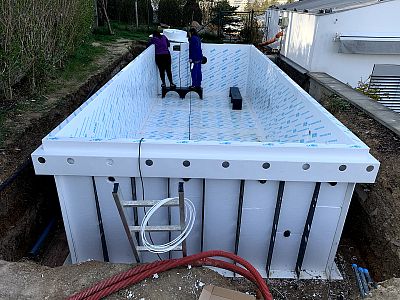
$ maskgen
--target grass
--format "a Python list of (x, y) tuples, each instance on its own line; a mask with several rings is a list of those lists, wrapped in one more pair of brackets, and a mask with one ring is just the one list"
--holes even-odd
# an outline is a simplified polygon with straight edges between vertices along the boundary
[(93, 67), (93, 61), (99, 56), (105, 54), (106, 50), (103, 46), (94, 46), (92, 43), (92, 37), (91, 39), (79, 47), (72, 56), (70, 56), (67, 62), (62, 70), (59, 70), (59, 75), (61, 79), (69, 80), (72, 76), (81, 81), (88, 71), (91, 71), (91, 67)]
[(109, 34), (107, 27), (100, 27), (96, 29), (93, 36), (95, 41), (102, 42), (112, 42), (118, 39), (127, 39), (139, 41), (147, 41), (154, 28), (155, 27), (140, 26), (137, 29), (134, 25), (118, 22), (111, 22), (111, 26), (114, 32), (113, 36)]
[(350, 104), (344, 100), (338, 95), (337, 94), (333, 94), (325, 98), (326, 102), (325, 105), (328, 110), (332, 113), (336, 113), (340, 111), (346, 111), (350, 106)]
[(88, 38), (86, 42), (79, 47), (73, 55), (69, 57), (63, 69), (56, 71), (54, 77), (66, 80), (73, 78), (80, 81), (87, 77), (88, 73), (93, 72), (97, 67), (92, 63), (98, 56), (105, 54), (106, 50), (102, 44), (115, 42), (120, 39), (127, 39), (135, 41), (147, 41), (149, 35), (152, 30), (145, 27), (141, 27), (137, 29), (132, 25), (116, 22), (112, 22), (112, 27), (115, 35), (110, 35), (106, 27), (98, 27), (93, 34)]
[[(69, 56), (62, 68), (55, 68), (47, 72), (48, 78), (41, 79), (42, 83), (36, 95), (22, 96), (13, 108), (6, 111), (0, 109), (0, 149), (6, 139), (7, 134), (14, 130), (6, 125), (6, 121), (14, 114), (21, 114), (38, 113), (43, 112), (49, 109), (47, 98), (43, 94), (55, 92), (71, 84), (71, 82), (82, 82), (92, 73), (97, 70), (98, 66), (93, 62), (100, 56), (106, 54), (107, 50), (104, 46), (104, 44), (112, 43), (120, 39), (124, 39), (136, 41), (142, 41), (147, 42), (154, 27), (141, 26), (137, 29), (134, 25), (117, 22), (111, 22), (111, 24), (114, 34), (110, 35), (106, 26), (97, 28), (93, 34), (87, 38), (85, 42), (77, 48), (73, 55)], [(204, 42), (221, 43), (220, 39), (212, 35), (207, 34), (203, 34), (202, 38)]]
[(46, 92), (53, 92), (63, 87), (64, 85), (72, 80), (81, 82), (85, 80), (89, 74), (93, 73), (96, 69), (96, 66), (93, 62), (100, 56), (106, 54), (106, 49), (101, 45), (93, 45), (94, 38), (90, 37), (80, 46), (76, 49), (75, 53), (68, 58), (63, 67), (58, 69), (54, 69), (46, 83), (43, 89)]
[(38, 113), (47, 111), (50, 107), (46, 97), (44, 95), (60, 90), (67, 86), (79, 82), (83, 82), (91, 74), (98, 69), (98, 65), (94, 62), (101, 56), (106, 54), (107, 50), (104, 44), (112, 43), (120, 39), (125, 39), (137, 41), (147, 41), (150, 34), (154, 28), (141, 27), (137, 29), (133, 25), (112, 22), (112, 27), (114, 31), (115, 35), (109, 35), (106, 27), (100, 27), (91, 35), (75, 50), (74, 54), (68, 57), (62, 68), (55, 68), (51, 70), (46, 70), (46, 78), (41, 78), (41, 83), (36, 93), (22, 94), (12, 108), (6, 110), (0, 109), (0, 149), (3, 147), (9, 133), (16, 129), (7, 125), (6, 121), (12, 119), (14, 114), (23, 115), (27, 115), (30, 113)]
[[(135, 41), (147, 41), (149, 35), (153, 29), (145, 27), (140, 27), (137, 29), (132, 25), (116, 22), (112, 22), (111, 25), (115, 35), (109, 35), (107, 27), (98, 27), (95, 31), (81, 46), (77, 48), (74, 54), (69, 57), (63, 68), (55, 71), (52, 77), (54, 79), (60, 79), (66, 81), (70, 80), (72, 78), (79, 81), (83, 80), (91, 73), (97, 69), (93, 62), (96, 58), (106, 53), (107, 49), (101, 44), (111, 43), (121, 39), (127, 39)], [(50, 83), (50, 91), (59, 88)]]
[(13, 115), (27, 115), (31, 113), (39, 113), (47, 111), (50, 107), (46, 97), (42, 94), (51, 93), (61, 89), (70, 83), (72, 78), (75, 83), (77, 81), (82, 82), (96, 69), (96, 65), (93, 63), (96, 58), (106, 52), (106, 49), (102, 46), (92, 46), (93, 38), (89, 38), (86, 42), (76, 49), (75, 53), (70, 56), (62, 69), (58, 69), (48, 70), (48, 76), (40, 85), (35, 93), (22, 94), (9, 109), (2, 109), (0, 112), (0, 149), (3, 148), (8, 136), (11, 132), (15, 132), (18, 126), (13, 126), (12, 123), (6, 123), (6, 121), (13, 118)]

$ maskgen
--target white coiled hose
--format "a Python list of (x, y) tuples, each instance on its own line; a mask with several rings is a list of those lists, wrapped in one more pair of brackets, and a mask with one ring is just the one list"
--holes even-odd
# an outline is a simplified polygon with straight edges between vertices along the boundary
[(142, 239), (144, 247), (149, 251), (153, 253), (165, 253), (173, 250), (183, 242), (187, 237), (190, 233), (193, 227), (195, 220), (195, 216), (196, 212), (194, 204), (188, 199), (184, 197), (185, 211), (185, 215), (186, 225), (183, 231), (173, 240), (167, 243), (159, 245), (155, 245), (151, 243), (147, 240), (146, 233), (145, 229), (151, 217), (160, 207), (169, 202), (175, 200), (179, 198), (175, 197), (173, 198), (167, 198), (160, 201), (155, 205), (151, 207), (149, 211), (146, 214), (141, 223), (140, 231), (140, 235)]

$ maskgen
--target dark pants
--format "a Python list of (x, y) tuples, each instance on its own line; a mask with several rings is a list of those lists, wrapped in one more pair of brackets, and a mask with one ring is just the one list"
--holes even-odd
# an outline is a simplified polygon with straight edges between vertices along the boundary
[(170, 54), (160, 54), (155, 56), (155, 60), (159, 70), (162, 83), (163, 84), (165, 85), (165, 73), (166, 71), (170, 84), (173, 84), (171, 68), (171, 58)]
[(197, 63), (193, 63), (191, 71), (192, 82), (192, 86), (196, 87), (200, 87), (201, 85), (202, 77), (201, 66), (201, 62), (195, 62)]

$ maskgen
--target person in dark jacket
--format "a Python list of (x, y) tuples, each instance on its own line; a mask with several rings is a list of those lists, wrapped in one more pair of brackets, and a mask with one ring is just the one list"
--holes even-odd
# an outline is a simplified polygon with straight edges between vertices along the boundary
[(160, 77), (162, 82), (162, 87), (166, 87), (165, 78), (165, 72), (166, 72), (170, 83), (171, 89), (176, 87), (173, 82), (171, 68), (171, 56), (169, 50), (170, 43), (168, 39), (165, 35), (161, 35), (158, 30), (153, 30), (153, 37), (149, 40), (148, 45), (149, 46), (153, 44), (155, 45), (155, 61), (158, 67), (160, 73)]
[(201, 69), (202, 62), (203, 56), (201, 46), (201, 41), (196, 30), (197, 29), (191, 28), (189, 32), (189, 61), (191, 65), (191, 70), (192, 84), (191, 88), (196, 88), (201, 87), (202, 76)]

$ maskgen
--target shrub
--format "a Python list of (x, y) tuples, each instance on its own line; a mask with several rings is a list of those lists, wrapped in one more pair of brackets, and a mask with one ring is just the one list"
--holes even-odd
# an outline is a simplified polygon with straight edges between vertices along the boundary
[(90, 32), (93, 23), (94, 9), (94, 1), (80, 0), (1, 0), (0, 5), (0, 89), (7, 100), (13, 97), (12, 86), (23, 78), (26, 78), (30, 88), (35, 91), (38, 80), (47, 74), (50, 70), (63, 65), (66, 58), (83, 42)]
[(373, 99), (379, 101), (381, 98), (379, 94), (380, 90), (378, 89), (373, 89), (369, 88), (369, 79), (366, 81), (361, 80), (358, 82), (358, 86), (354, 89)]

